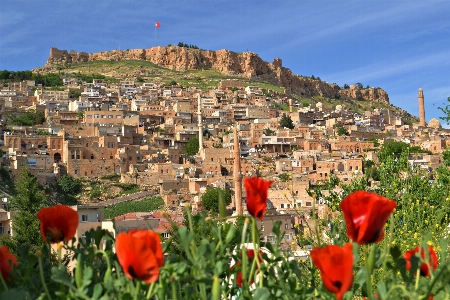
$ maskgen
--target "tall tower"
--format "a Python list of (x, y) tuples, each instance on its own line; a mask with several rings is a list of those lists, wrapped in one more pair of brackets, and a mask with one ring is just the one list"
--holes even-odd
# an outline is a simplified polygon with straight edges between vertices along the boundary
[(197, 113), (198, 121), (199, 139), (199, 150), (200, 152), (203, 148), (203, 129), (202, 122), (201, 107), (202, 103), (200, 94), (198, 94), (198, 109)]
[(292, 99), (289, 99), (289, 112), (292, 113), (293, 112)]
[(234, 143), (233, 156), (234, 160), (233, 173), (233, 177), (235, 192), (235, 198), (236, 214), (238, 215), (242, 215), (243, 213), (242, 198), (242, 176), (240, 160), (240, 151), (239, 138), (237, 132), (237, 123), (234, 129)]
[(424, 99), (424, 96), (422, 88), (419, 88), (418, 93), (418, 100), (419, 110), (420, 126), (426, 126), (425, 117)]

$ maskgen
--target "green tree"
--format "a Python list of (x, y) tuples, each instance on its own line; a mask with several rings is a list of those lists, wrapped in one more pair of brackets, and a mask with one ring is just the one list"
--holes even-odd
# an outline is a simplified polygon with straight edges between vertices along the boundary
[(284, 113), (281, 117), (279, 124), (280, 124), (280, 127), (286, 127), (284, 128), (294, 129), (295, 126), (294, 125), (292, 120), (290, 116), (289, 116)]
[(368, 140), (373, 142), (374, 143), (374, 147), (378, 147), (380, 144), (377, 138), (371, 137), (373, 138), (369, 138)]
[(445, 115), (444, 117), (438, 117), (442, 120), (446, 122), (448, 123), (446, 124), (450, 124), (450, 97), (448, 97), (447, 100), (447, 105), (446, 105), (443, 107), (438, 107), (438, 109), (442, 111)]
[(333, 126), (336, 130), (337, 128), (337, 133), (339, 136), (348, 135), (349, 135), (348, 131), (346, 129), (343, 125), (342, 123), (337, 123)]
[(67, 194), (75, 195), (81, 192), (83, 186), (80, 178), (73, 178), (72, 176), (66, 175), (61, 178), (58, 182), (58, 186), (62, 192), (66, 193)]
[(231, 194), (229, 190), (216, 187), (207, 187), (206, 192), (202, 195), (201, 200), (202, 206), (206, 209), (211, 212), (219, 212), (219, 192), (223, 193), (224, 200), (227, 205), (231, 203)]
[(450, 165), (450, 148), (445, 148), (445, 151), (443, 153), (443, 158), (445, 166), (449, 167)]
[(187, 143), (185, 149), (186, 154), (192, 156), (197, 154), (199, 150), (199, 138), (197, 137), (191, 137)]
[(30, 244), (33, 251), (42, 247), (43, 243), (43, 240), (40, 234), (39, 221), (36, 215), (39, 210), (46, 205), (46, 197), (36, 177), (30, 174), (28, 168), (23, 168), (18, 177), (16, 183), (16, 194), (11, 201), (11, 209), (15, 211), (16, 213), (13, 224), (13, 239), (16, 245)]

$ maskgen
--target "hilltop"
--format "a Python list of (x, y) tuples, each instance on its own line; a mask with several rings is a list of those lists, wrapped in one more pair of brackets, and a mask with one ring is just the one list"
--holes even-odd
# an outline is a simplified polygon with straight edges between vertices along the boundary
[(178, 85), (189, 86), (195, 86), (199, 88), (214, 88), (221, 80), (230, 79), (237, 79), (245, 81), (249, 85), (253, 85), (291, 97), (302, 102), (313, 102), (320, 101), (326, 106), (330, 107), (341, 104), (356, 112), (361, 112), (368, 109), (379, 108), (388, 108), (403, 116), (415, 118), (403, 110), (390, 105), (388, 93), (381, 88), (369, 87), (364, 88), (360, 85), (351, 85), (343, 88), (334, 83), (330, 84), (317, 78), (293, 74), (291, 70), (282, 66), (282, 58), (276, 58), (271, 62), (266, 62), (253, 52), (235, 52), (223, 49), (215, 51), (195, 49), (184, 47), (174, 46), (160, 47), (147, 49), (115, 50), (91, 53), (62, 50), (51, 48), (48, 60), (43, 67), (38, 68), (32, 71), (41, 73), (54, 72), (92, 74), (100, 74), (108, 77), (110, 81), (130, 79), (140, 81), (150, 80), (155, 82), (167, 84), (175, 81)]

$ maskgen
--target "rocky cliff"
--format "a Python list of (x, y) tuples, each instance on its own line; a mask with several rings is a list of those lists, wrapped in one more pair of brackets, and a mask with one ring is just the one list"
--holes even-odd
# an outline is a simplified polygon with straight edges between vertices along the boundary
[(293, 74), (290, 69), (282, 67), (282, 59), (276, 58), (272, 63), (263, 61), (257, 54), (250, 52), (238, 53), (226, 50), (211, 51), (172, 46), (166, 47), (156, 47), (148, 49), (116, 50), (93, 53), (60, 50), (56, 48), (51, 48), (49, 58), (46, 62), (46, 66), (57, 64), (75, 63), (99, 60), (108, 60), (112, 61), (125, 60), (146, 60), (165, 68), (179, 71), (209, 69), (215, 69), (226, 75), (243, 77), (263, 80), (285, 88), (287, 93), (305, 96), (343, 97), (356, 98), (362, 98), (389, 104), (388, 94), (380, 88), (359, 89), (352, 85), (349, 89), (342, 89), (337, 85)]

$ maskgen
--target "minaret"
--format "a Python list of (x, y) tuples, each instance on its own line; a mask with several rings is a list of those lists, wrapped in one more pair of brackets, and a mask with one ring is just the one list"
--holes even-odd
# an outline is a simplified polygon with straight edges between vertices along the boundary
[(198, 109), (197, 113), (198, 119), (199, 140), (199, 153), (203, 148), (203, 129), (202, 122), (201, 107), (202, 103), (200, 94), (198, 94)]
[(424, 99), (424, 96), (422, 88), (419, 88), (418, 93), (419, 114), (420, 122), (420, 126), (426, 126), (425, 117)]
[(235, 197), (236, 215), (243, 215), (242, 196), (242, 176), (240, 160), (240, 151), (239, 138), (237, 132), (237, 123), (234, 129), (234, 145), (233, 154), (234, 162), (233, 173), (233, 177), (235, 193)]
[(289, 99), (289, 112), (292, 113), (293, 111), (292, 103), (292, 99)]

